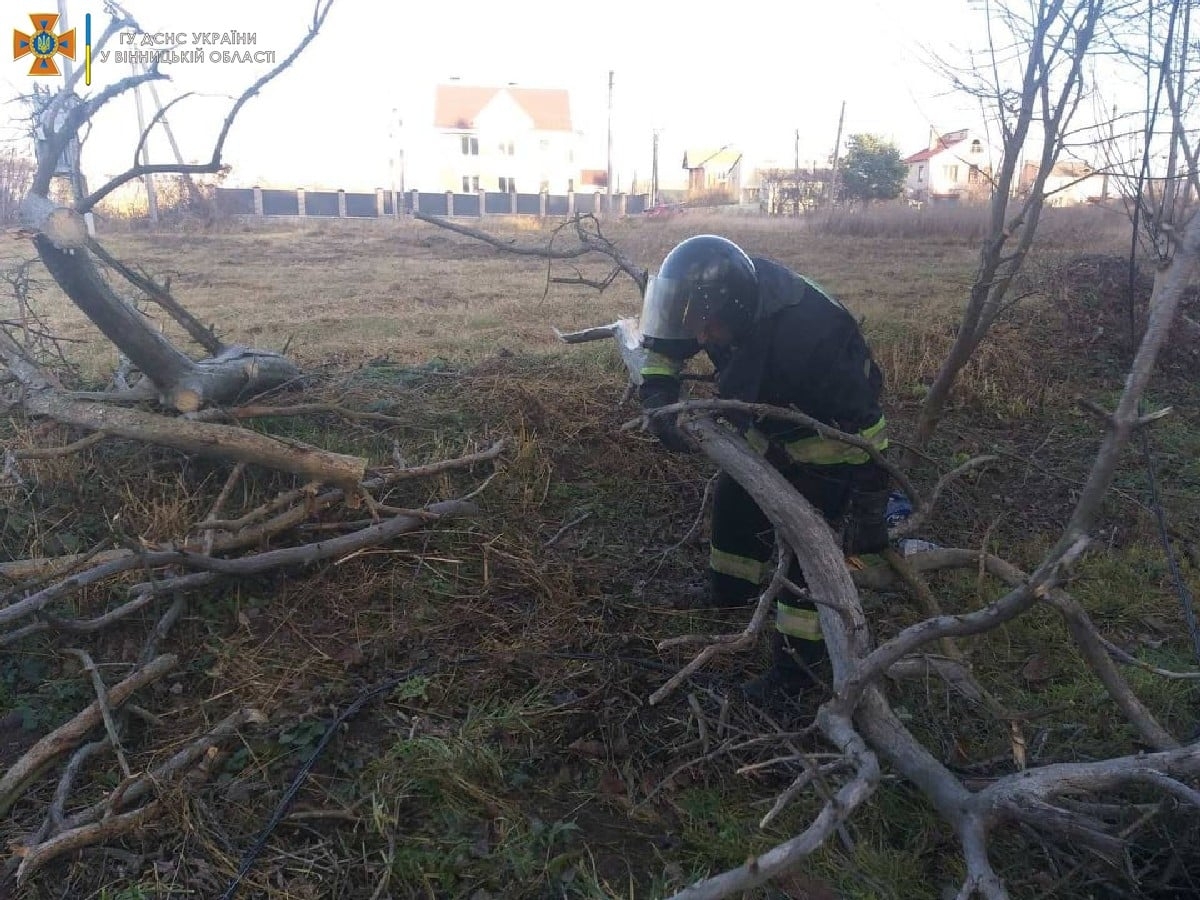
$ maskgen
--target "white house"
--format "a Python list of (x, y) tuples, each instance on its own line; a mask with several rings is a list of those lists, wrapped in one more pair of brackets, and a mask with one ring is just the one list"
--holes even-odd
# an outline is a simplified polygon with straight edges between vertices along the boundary
[(727, 193), (734, 202), (740, 202), (741, 198), (743, 153), (727, 145), (719, 148), (692, 148), (685, 151), (682, 168), (688, 172), (688, 192), (690, 197), (719, 192)]
[(932, 132), (929, 147), (902, 160), (909, 167), (905, 193), (912, 199), (922, 200), (955, 199), (986, 199), (990, 193), (990, 173), (994, 171), (999, 160), (999, 154), (985, 139), (968, 128), (941, 135)]
[(559, 89), (545, 89), (438, 84), (435, 90), (431, 169), (436, 185), (421, 184), (420, 189), (462, 192), (488, 191), (535, 193), (543, 189), (557, 194), (577, 189), (579, 182), (578, 133), (573, 130), (568, 91)]
[[(1046, 179), (1043, 190), (1046, 195), (1046, 204), (1050, 206), (1073, 206), (1099, 201), (1105, 193), (1104, 176), (1083, 163), (1071, 161), (1060, 161), (1054, 165)], [(1026, 162), (1020, 174), (1018, 191), (1022, 193), (1029, 191), (1037, 178), (1039, 167), (1036, 162)]]

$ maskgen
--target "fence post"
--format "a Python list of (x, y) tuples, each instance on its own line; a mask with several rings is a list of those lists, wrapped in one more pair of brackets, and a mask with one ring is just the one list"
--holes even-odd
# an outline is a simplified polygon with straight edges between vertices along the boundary
[(454, 217), (454, 211), (453, 192), (448, 190), (444, 193), (446, 198), (447, 217)]
[(548, 207), (548, 190), (543, 190), (539, 192), (539, 217), (544, 219), (547, 215)]
[(601, 218), (606, 211), (602, 204), (604, 195), (598, 190), (594, 192), (594, 200), (593, 211), (597, 218)]
[(568, 191), (567, 196), (567, 213), (568, 217), (573, 217), (575, 213), (575, 193), (572, 191)]
[(419, 192), (416, 188), (411, 191), (411, 209), (414, 213), (420, 211), (419, 196)]
[(342, 218), (346, 217), (346, 194), (343, 188), (337, 191), (337, 199), (338, 217)]
[(377, 217), (382, 218), (386, 216), (386, 204), (384, 190), (380, 188), (376, 188), (376, 213)]
[(261, 217), (265, 214), (264, 213), (262, 189), (257, 186), (253, 188), (253, 195), (254, 215)]
[(481, 219), (487, 215), (486, 206), (486, 199), (487, 191), (483, 188), (478, 188), (479, 206), (479, 215)]
[(627, 209), (627, 196), (624, 192), (617, 195), (617, 215), (625, 218)]
[(301, 217), (306, 217), (306, 194), (305, 189), (301, 188), (296, 189), (297, 205), (297, 215)]
[(517, 192), (510, 187), (509, 195), (510, 203), (510, 215), (517, 215), (518, 209)]

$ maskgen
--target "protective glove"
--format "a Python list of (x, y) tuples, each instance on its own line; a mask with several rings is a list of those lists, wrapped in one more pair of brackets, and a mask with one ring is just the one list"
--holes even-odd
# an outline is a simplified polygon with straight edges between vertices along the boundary
[(848, 554), (855, 556), (878, 554), (888, 547), (889, 541), (886, 514), (889, 493), (886, 488), (882, 490), (856, 491), (852, 498), (849, 511), (845, 542), (845, 549)]
[[(645, 410), (656, 409), (679, 401), (680, 383), (678, 379), (665, 376), (645, 376), (639, 391), (639, 398)], [(695, 447), (691, 441), (678, 426), (677, 415), (651, 416), (648, 421), (648, 428), (665, 447), (672, 452), (687, 453), (695, 452)]]

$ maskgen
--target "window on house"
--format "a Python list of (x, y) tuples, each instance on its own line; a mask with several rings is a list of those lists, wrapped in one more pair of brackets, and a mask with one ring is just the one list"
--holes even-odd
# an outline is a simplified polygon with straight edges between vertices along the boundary
[(498, 177), (498, 190), (503, 193), (515, 193), (516, 191), (515, 178), (511, 177)]
[(463, 176), (462, 181), (462, 189), (464, 193), (478, 192), (479, 188), (479, 176)]
[(980, 139), (974, 139), (971, 144), (970, 152), (973, 154), (982, 153), (982, 145)]
[(549, 151), (550, 143), (548, 139), (542, 139), (539, 143), (540, 150), (543, 152)]
[(952, 183), (957, 183), (959, 176), (959, 167), (956, 165), (945, 166), (945, 174), (947, 179)]
[(470, 190), (470, 178), (467, 176), (463, 176), (462, 181), (462, 192), (467, 194)]
[(499, 144), (498, 150), (500, 155), (514, 156), (514, 142), (510, 141), (506, 143), (503, 142)]
[(980, 179), (980, 170), (978, 166), (970, 165), (968, 172), (968, 182), (972, 184), (977, 183)]
[(479, 155), (479, 149), (478, 138), (467, 135), (461, 136), (461, 151), (463, 155)]
[(917, 168), (917, 183), (923, 183), (925, 179), (925, 164), (920, 164)]

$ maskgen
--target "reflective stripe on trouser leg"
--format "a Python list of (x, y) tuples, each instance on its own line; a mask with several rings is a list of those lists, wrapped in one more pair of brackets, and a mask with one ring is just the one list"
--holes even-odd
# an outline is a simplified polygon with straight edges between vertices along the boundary
[(713, 571), (749, 582), (756, 585), (761, 583), (765, 574), (766, 564), (762, 561), (727, 552), (712, 546), (710, 550), (709, 567)]
[[(720, 472), (714, 491), (712, 528), (709, 562), (711, 572), (725, 577), (725, 588), (739, 595), (753, 595), (764, 578), (773, 547), (772, 529), (769, 521), (746, 491), (728, 473)], [(735, 579), (740, 583), (729, 583)]]
[(776, 628), (778, 632), (791, 638), (811, 642), (824, 642), (818, 614), (815, 608), (805, 608), (791, 605), (779, 599), (776, 603)]

